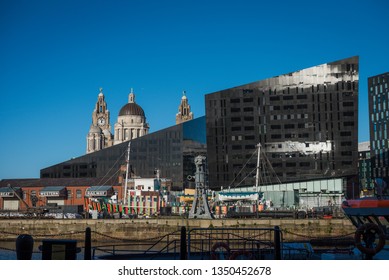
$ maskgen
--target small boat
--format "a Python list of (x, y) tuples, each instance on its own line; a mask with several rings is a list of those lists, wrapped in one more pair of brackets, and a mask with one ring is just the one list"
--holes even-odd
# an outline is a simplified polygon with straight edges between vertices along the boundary
[(345, 214), (350, 220), (356, 228), (356, 230), (354, 238), (356, 247), (370, 259), (376, 254), (382, 250), (386, 242), (389, 238), (389, 197), (382, 196), (378, 197), (366, 197), (357, 199), (347, 200), (342, 203), (342, 208)]
[(354, 225), (357, 226), (364, 222), (360, 218), (365, 216), (367, 220), (370, 217), (378, 223), (379, 221), (378, 217), (382, 217), (388, 221), (389, 215), (389, 197), (378, 198), (376, 197), (367, 197), (363, 198), (350, 200), (347, 200), (342, 203), (342, 208), (346, 215), (349, 216)]
[(218, 193), (218, 196), (219, 200), (223, 202), (228, 201), (243, 201), (241, 200), (248, 201), (254, 201), (258, 202), (259, 201), (261, 197), (259, 193), (257, 192), (246, 192), (226, 191), (222, 191)]

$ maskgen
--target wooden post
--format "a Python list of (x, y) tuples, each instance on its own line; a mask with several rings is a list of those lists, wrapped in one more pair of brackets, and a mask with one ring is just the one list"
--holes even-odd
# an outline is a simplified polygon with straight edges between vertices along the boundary
[(186, 227), (184, 226), (182, 226), (181, 229), (180, 247), (180, 260), (187, 260), (187, 249), (186, 232)]
[(281, 260), (281, 234), (279, 226), (275, 226), (274, 229), (274, 259), (277, 260)]
[(23, 234), (21, 236), (20, 234), (16, 240), (16, 248), (17, 260), (31, 260), (32, 258), (33, 247), (34, 241), (31, 235)]
[(85, 231), (85, 243), (84, 256), (84, 260), (90, 260), (92, 259), (91, 252), (91, 231), (90, 227), (87, 227)]

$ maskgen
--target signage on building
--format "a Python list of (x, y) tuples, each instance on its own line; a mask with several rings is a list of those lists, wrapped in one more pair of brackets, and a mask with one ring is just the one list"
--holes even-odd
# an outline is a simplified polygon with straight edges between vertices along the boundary
[(107, 196), (107, 191), (86, 191), (86, 195), (89, 196)]
[(8, 198), (16, 196), (14, 194), (14, 192), (0, 192), (0, 197), (8, 197)]
[(41, 193), (40, 191), (40, 196), (45, 197), (56, 197), (60, 196), (60, 192), (58, 191), (42, 191)]

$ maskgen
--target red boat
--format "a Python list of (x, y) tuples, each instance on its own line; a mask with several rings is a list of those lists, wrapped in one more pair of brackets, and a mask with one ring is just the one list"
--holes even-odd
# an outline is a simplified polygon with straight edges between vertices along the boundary
[(355, 233), (355, 238), (356, 246), (361, 252), (366, 254), (367, 258), (371, 257), (381, 251), (389, 237), (389, 197), (368, 197), (352, 200), (347, 200), (342, 203), (342, 208), (345, 214), (357, 229)]

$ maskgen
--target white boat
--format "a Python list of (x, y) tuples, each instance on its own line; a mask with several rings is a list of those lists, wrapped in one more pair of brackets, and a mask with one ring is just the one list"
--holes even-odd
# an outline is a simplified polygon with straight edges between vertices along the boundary
[(241, 200), (248, 201), (259, 201), (260, 199), (260, 193), (258, 192), (252, 192), (232, 191), (223, 191), (218, 194), (219, 201), (225, 202), (230, 201), (243, 201)]

